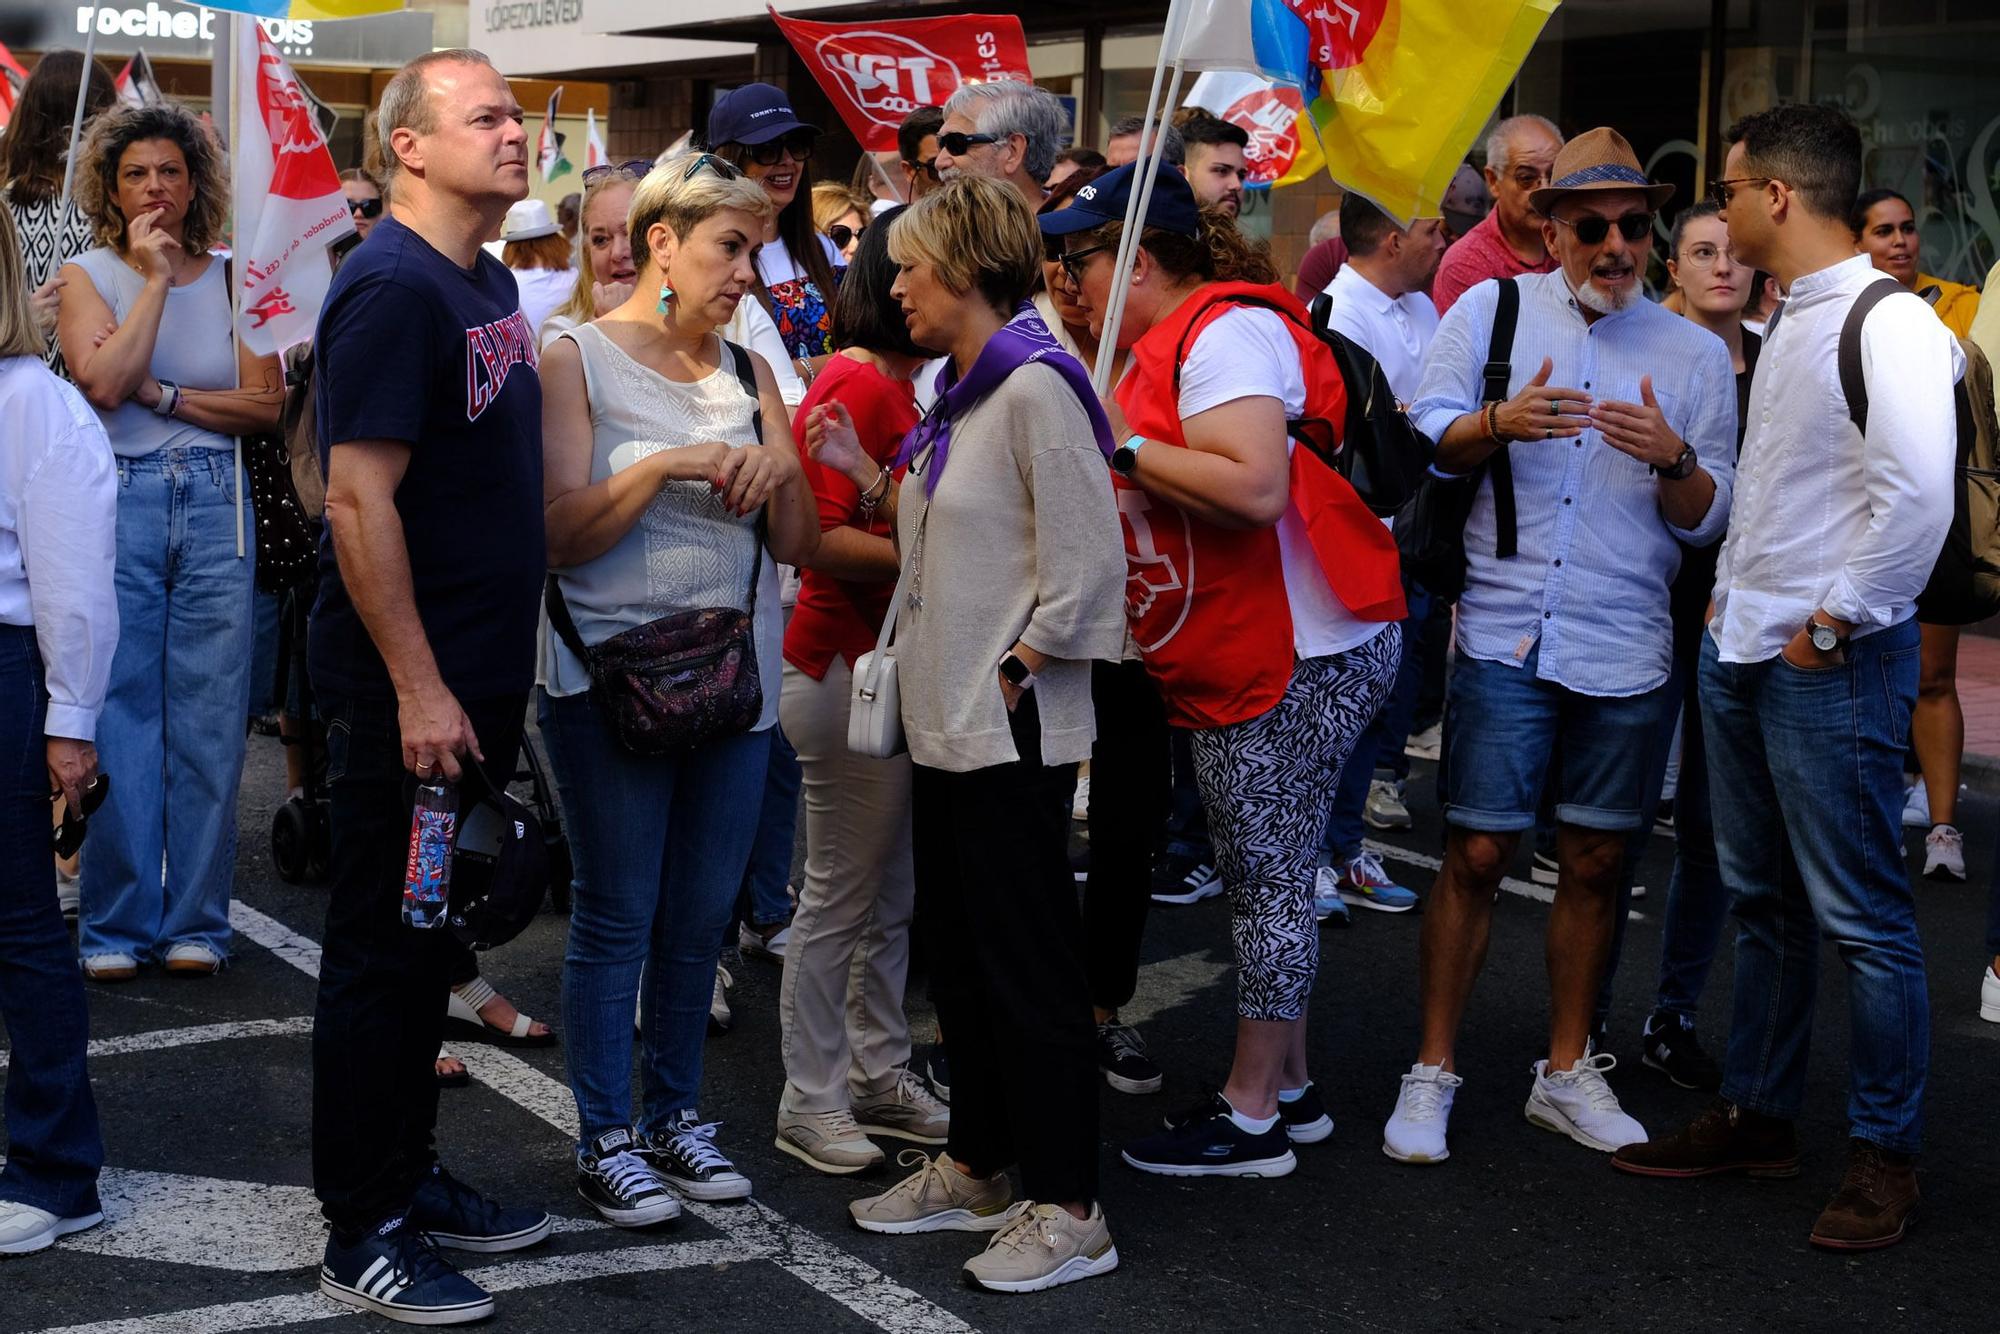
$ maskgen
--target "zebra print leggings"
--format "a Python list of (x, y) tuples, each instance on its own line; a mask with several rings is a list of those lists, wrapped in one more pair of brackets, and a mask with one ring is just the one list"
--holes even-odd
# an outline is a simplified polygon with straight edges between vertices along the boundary
[(1313, 903), (1319, 844), (1341, 767), (1392, 689), (1401, 656), (1401, 627), (1391, 624), (1369, 641), (1343, 653), (1297, 661), (1289, 687), (1277, 705), (1255, 719), (1192, 733), (1194, 761), (1220, 873), (1231, 898), (1240, 1018), (1287, 1022), (1303, 1017), (1317, 971), (1320, 938)]

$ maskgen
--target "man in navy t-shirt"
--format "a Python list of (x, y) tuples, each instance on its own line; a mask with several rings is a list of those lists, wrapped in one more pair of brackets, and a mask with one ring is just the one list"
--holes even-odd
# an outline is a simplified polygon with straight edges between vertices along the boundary
[(317, 330), (317, 415), (327, 480), (327, 524), (308, 660), (326, 724), (332, 827), (331, 887), (314, 1032), (313, 1181), (331, 1228), (319, 1287), (331, 1298), (405, 1322), (448, 1325), (490, 1316), (492, 1298), (438, 1256), (433, 1243), (494, 1252), (535, 1244), (550, 1234), (543, 1210), (502, 1208), (447, 1176), (431, 1145), (438, 1098), (434, 1069), (458, 945), (448, 931), (404, 925), (401, 905), (414, 787), (480, 764), (496, 787), (512, 776), (534, 671), (537, 601), (544, 572), (539, 385), (534, 344), (510, 273), (479, 246), (527, 190), (527, 138), (509, 85), (477, 52), (443, 51), (412, 61), (385, 88), (379, 114), (393, 210), (339, 268)]

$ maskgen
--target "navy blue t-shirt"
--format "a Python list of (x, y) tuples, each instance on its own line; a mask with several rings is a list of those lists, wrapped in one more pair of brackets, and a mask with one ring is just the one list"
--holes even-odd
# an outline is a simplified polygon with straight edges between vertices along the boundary
[[(527, 691), (534, 681), (538, 608), (546, 564), (542, 495), (541, 398), (534, 335), (520, 309), (515, 281), (503, 264), (482, 251), (473, 270), (462, 269), (392, 217), (384, 217), (336, 273), (316, 333), (316, 411), (323, 466), (344, 442), (378, 439), (408, 443), (412, 457), (395, 497), (409, 556), (416, 606), (445, 685), (463, 701)], [(329, 531), (321, 540), (319, 591), (310, 624), (309, 667), (317, 689), (335, 695), (383, 699), (394, 694), (384, 663), (345, 589)]]

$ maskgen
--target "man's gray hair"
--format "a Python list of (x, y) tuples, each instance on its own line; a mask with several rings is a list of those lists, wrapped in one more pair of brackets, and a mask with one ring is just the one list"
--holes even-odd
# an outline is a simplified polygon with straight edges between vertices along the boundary
[(1056, 156), (1067, 143), (1069, 118), (1057, 96), (1032, 84), (1006, 80), (964, 84), (945, 103), (946, 116), (959, 115), (971, 120), (978, 132), (999, 135), (1021, 134), (1025, 141), (1023, 173), (1040, 183), (1052, 171)]
[[(1106, 140), (1127, 136), (1142, 136), (1138, 154), (1142, 158), (1150, 154), (1152, 135), (1143, 116), (1133, 115), (1122, 119), (1110, 127)], [(1165, 128), (1165, 162), (1178, 168), (1185, 167), (1185, 143), (1180, 131), (1169, 123)], [(1153, 128), (1157, 129), (1159, 123), (1153, 122)]]
[(418, 134), (434, 133), (437, 127), (436, 108), (426, 81), (427, 70), (436, 65), (450, 63), (492, 66), (485, 53), (465, 48), (440, 49), (421, 55), (402, 66), (385, 87), (376, 113), (378, 134), (385, 180), (401, 170), (400, 162), (391, 144), (391, 135), (397, 128), (410, 128)]
[(1313, 224), (1308, 234), (1308, 249), (1340, 235), (1339, 211), (1335, 209), (1322, 214)]
[(1533, 127), (1545, 131), (1560, 147), (1564, 142), (1564, 137), (1556, 124), (1547, 118), (1536, 114), (1522, 114), (1500, 121), (1489, 134), (1486, 141), (1486, 165), (1497, 173), (1505, 173), (1511, 165), (1511, 153), (1515, 140), (1523, 130)]

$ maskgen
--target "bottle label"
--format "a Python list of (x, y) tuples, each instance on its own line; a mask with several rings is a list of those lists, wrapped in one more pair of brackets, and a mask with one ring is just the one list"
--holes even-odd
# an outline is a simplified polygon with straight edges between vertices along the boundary
[(412, 835), (406, 872), (406, 896), (422, 903), (442, 903), (446, 900), (449, 877), (450, 856), (454, 841), (456, 814), (453, 810), (427, 810), (420, 807), (414, 812)]

